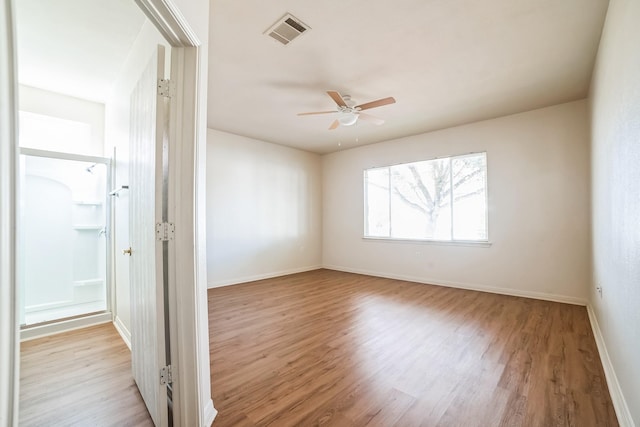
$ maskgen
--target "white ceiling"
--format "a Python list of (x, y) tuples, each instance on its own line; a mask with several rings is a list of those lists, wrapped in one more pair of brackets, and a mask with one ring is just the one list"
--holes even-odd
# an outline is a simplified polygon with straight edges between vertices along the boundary
[[(608, 0), (399, 0), (392, 1), (350, 0), (326, 0), (321, 2), (308, 0), (212, 0), (210, 14), (208, 127), (310, 151), (322, 153), (529, 110), (586, 97)], [(298, 117), (297, 112), (331, 110), (335, 105), (325, 90), (334, 90), (351, 95), (359, 104), (388, 96), (394, 96), (398, 103), (367, 111), (387, 120), (381, 127), (365, 123), (329, 131), (333, 115)], [(292, 14), (312, 28), (285, 47), (262, 33), (287, 12)]]
[(105, 102), (135, 39), (139, 33), (146, 18), (133, 0), (15, 0), (19, 83), (98, 102)]
[[(309, 0), (212, 0), (210, 29), (208, 127), (320, 153), (381, 141), (542, 107), (586, 97), (608, 0), (397, 0), (393, 2), (364, 0), (326, 0), (320, 3)], [(104, 103), (145, 18), (133, 0), (17, 0), (16, 4), (19, 80), (23, 84)], [(398, 103), (367, 111), (387, 121), (381, 126), (364, 123), (328, 131), (334, 115), (297, 117), (298, 112), (330, 110), (336, 106), (325, 91), (334, 90), (351, 95), (358, 104), (393, 95)], [(286, 47), (262, 33), (288, 11), (312, 28)]]

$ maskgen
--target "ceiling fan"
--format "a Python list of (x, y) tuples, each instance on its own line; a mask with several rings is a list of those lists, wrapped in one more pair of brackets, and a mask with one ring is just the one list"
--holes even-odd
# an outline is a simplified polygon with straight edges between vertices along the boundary
[(349, 95), (342, 95), (336, 91), (327, 91), (327, 93), (337, 105), (337, 110), (329, 111), (298, 113), (299, 116), (338, 113), (339, 117), (330, 125), (329, 130), (335, 130), (339, 125), (348, 126), (354, 125), (360, 119), (365, 120), (377, 125), (383, 124), (384, 120), (361, 111), (386, 105), (396, 103), (395, 99), (391, 97), (384, 98), (362, 104), (356, 105)]

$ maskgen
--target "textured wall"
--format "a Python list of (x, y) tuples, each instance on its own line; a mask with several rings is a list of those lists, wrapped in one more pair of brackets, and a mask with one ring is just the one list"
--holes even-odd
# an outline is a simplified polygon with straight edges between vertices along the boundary
[[(591, 98), (592, 110), (592, 189), (593, 229), (593, 275), (594, 285), (591, 290), (591, 301), (621, 390), (636, 425), (640, 425), (640, 371), (637, 364), (640, 359), (640, 127), (640, 50), (637, 45), (640, 40), (640, 2), (636, 0), (611, 0), (593, 78)], [(594, 291), (597, 285), (603, 286), (602, 298)]]

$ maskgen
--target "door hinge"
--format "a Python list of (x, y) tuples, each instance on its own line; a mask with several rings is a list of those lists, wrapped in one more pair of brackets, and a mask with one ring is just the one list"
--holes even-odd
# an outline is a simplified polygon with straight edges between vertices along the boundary
[(176, 92), (176, 87), (174, 82), (168, 79), (158, 79), (157, 91), (158, 95), (169, 98), (175, 96)]
[(164, 222), (162, 223), (156, 223), (156, 239), (160, 241), (169, 241), (174, 239), (175, 229), (175, 225), (172, 223)]
[(172, 365), (165, 366), (160, 369), (160, 384), (163, 385), (172, 384), (173, 382), (172, 367)]

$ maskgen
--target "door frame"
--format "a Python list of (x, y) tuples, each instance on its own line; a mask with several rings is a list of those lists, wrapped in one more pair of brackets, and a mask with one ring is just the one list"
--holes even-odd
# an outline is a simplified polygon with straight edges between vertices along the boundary
[(0, 80), (0, 378), (0, 425), (16, 426), (18, 415), (19, 359), (19, 345), (17, 292), (16, 281), (16, 252), (17, 166), (18, 162), (17, 143), (17, 78), (15, 58), (14, 21), (15, 14), (12, 2), (8, 0), (0, 0), (0, 28), (2, 28), (0, 36), (0, 75), (7, 77)]
[[(112, 298), (114, 291), (111, 285), (112, 240), (111, 213), (112, 201), (108, 194), (109, 189), (112, 188), (112, 159), (105, 157), (79, 154), (22, 147), (17, 147), (18, 156), (25, 156), (100, 164), (104, 164), (106, 168), (106, 177), (104, 198), (105, 248), (105, 275), (104, 279), (105, 287), (105, 309), (99, 312), (68, 318), (60, 318), (45, 324), (19, 325), (20, 335), (20, 341), (29, 340), (56, 333), (111, 321), (113, 309)], [(19, 306), (18, 313), (24, 308)], [(24, 300), (19, 302), (24, 305)]]
[(169, 126), (168, 183), (168, 222), (176, 224), (173, 251), (169, 250), (169, 294), (171, 359), (177, 381), (173, 383), (173, 404), (174, 426), (210, 426), (217, 413), (211, 400), (207, 289), (206, 282), (205, 198), (206, 136), (201, 125), (206, 119), (206, 112), (200, 108), (203, 96), (206, 103), (206, 67), (201, 66), (207, 54), (196, 34), (171, 0), (134, 0), (171, 46), (172, 66), (170, 76), (176, 87), (175, 95), (172, 99)]
[[(170, 174), (169, 199), (169, 220), (175, 224), (175, 250), (168, 261), (173, 273), (170, 279), (170, 308), (173, 314), (170, 323), (172, 361), (176, 367), (173, 395), (175, 426), (210, 426), (217, 413), (211, 400), (206, 272), (205, 217), (205, 180), (206, 136), (203, 124), (206, 119), (206, 111), (201, 108), (206, 92), (206, 50), (180, 11), (171, 0), (134, 0), (169, 43), (178, 60), (172, 72), (177, 95), (172, 103), (175, 107), (170, 122), (171, 129), (169, 163)], [(0, 32), (0, 74), (7, 77), (0, 80), (0, 230), (2, 237), (0, 244), (0, 375), (4, 379), (0, 384), (0, 424), (16, 426), (18, 421), (19, 351), (17, 310), (16, 257), (17, 131), (17, 82), (13, 0), (0, 0)]]

